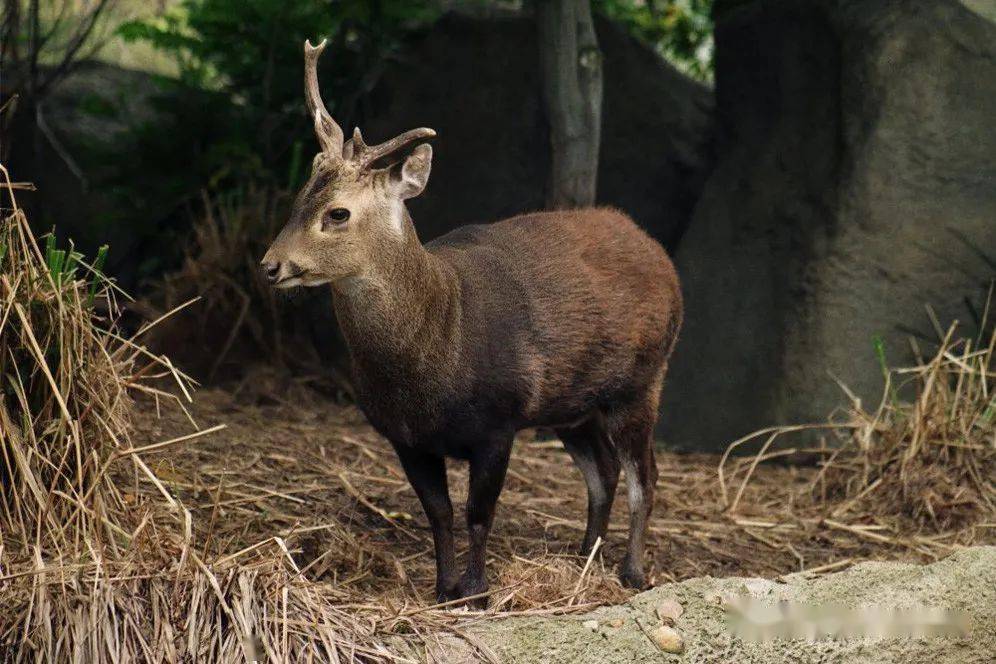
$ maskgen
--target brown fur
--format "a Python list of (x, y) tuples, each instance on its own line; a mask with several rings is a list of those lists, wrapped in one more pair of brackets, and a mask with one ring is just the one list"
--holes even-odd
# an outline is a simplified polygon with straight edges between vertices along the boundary
[[(621, 212), (605, 208), (529, 214), (486, 225), (465, 226), (423, 246), (402, 201), (423, 191), (431, 169), (432, 148), (420, 144), (406, 159), (382, 169), (372, 169), (372, 156), (386, 157), (407, 144), (433, 135), (430, 129), (413, 130), (384, 144), (367, 147), (357, 131), (348, 143), (319, 98), (315, 64), (322, 47), (307, 47), (306, 87), (323, 150), (289, 220), (262, 261), (274, 286), (331, 284), (337, 317), (349, 347), (358, 402), (372, 424), (392, 443), (431, 523), (436, 551), (438, 598), (442, 600), (480, 595), (487, 587), (485, 568), (486, 543), (516, 431), (536, 426), (554, 427), (583, 474), (588, 487), (588, 522), (581, 552), (587, 553), (605, 533), (621, 468), (625, 470), (630, 504), (630, 538), (620, 575), (627, 584), (642, 587), (644, 539), (657, 476), (652, 436), (664, 374), (681, 325), (682, 303), (677, 274), (665, 251)], [(445, 457), (470, 460), (470, 486), (467, 509), (470, 550), (465, 571), (457, 576)], [(349, 210), (349, 222), (331, 223), (343, 209)]]
[[(676, 273), (664, 250), (617, 210), (599, 209), (526, 215), (488, 225), (463, 227), (422, 248), (412, 230), (398, 246), (380, 248), (384, 274), (336, 286), (336, 310), (354, 358), (358, 396), (372, 421), (394, 440), (409, 444), (430, 438), (441, 453), (464, 457), (481, 435), (475, 428), (517, 430), (537, 426), (558, 426), (576, 423), (596, 409), (641, 397), (656, 384), (680, 324), (681, 300)], [(453, 419), (472, 415), (474, 422), (467, 422), (454, 431)]]

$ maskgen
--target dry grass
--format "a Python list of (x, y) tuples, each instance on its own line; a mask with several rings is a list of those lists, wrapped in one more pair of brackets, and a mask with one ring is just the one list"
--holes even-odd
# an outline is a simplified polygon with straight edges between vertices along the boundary
[(134, 537), (120, 517), (126, 506), (118, 487), (109, 481), (108, 466), (117, 458), (142, 463), (129, 447), (131, 404), (129, 392), (140, 391), (180, 403), (178, 398), (151, 385), (151, 381), (168, 375), (185, 394), (189, 380), (165, 361), (153, 356), (135, 342), (115, 335), (116, 295), (113, 285), (72, 251), (57, 250), (51, 242), (44, 253), (35, 242), (23, 213), (17, 208), (6, 169), (1, 168), (11, 206), (0, 233), (3, 270), (0, 277), (0, 373), (5, 381), (0, 395), (0, 429), (3, 439), (0, 476), (4, 557), (28, 556), (39, 560), (72, 557), (84, 549), (91, 558), (118, 557)]
[[(149, 347), (167, 355), (200, 380), (210, 383), (244, 377), (246, 366), (265, 358), (268, 364), (284, 367), (298, 374), (312, 372), (320, 363), (309, 333), (313, 311), (306, 306), (315, 293), (274, 291), (260, 274), (259, 261), (289, 213), (288, 195), (277, 191), (248, 187), (222, 196), (210, 197), (205, 193), (192, 221), (192, 232), (181, 266), (155, 283), (144, 298), (129, 307), (148, 319), (158, 318), (168, 311), (178, 310), (149, 332), (145, 340)], [(327, 372), (337, 387), (346, 387), (334, 369)], [(183, 306), (196, 301), (196, 306)]]
[[(255, 553), (254, 544), (279, 537), (307, 579), (327, 581), (375, 606), (423, 606), (432, 593), (434, 568), (430, 537), (418, 504), (387, 442), (370, 429), (356, 409), (336, 407), (293, 381), (274, 372), (253, 374), (234, 390), (203, 391), (194, 413), (206, 423), (229, 422), (225, 434), (189, 448), (183, 455), (162, 459), (154, 466), (172, 491), (190, 505), (213, 556)], [(912, 518), (896, 507), (864, 500), (875, 494), (864, 490), (878, 479), (873, 473), (860, 485), (857, 467), (891, 473), (884, 449), (907, 449), (916, 405), (896, 403), (869, 415), (856, 406), (846, 421), (825, 425), (771, 429), (751, 437), (770, 441), (758, 455), (748, 457), (659, 454), (661, 476), (649, 540), (650, 576), (657, 583), (707, 574), (777, 576), (798, 571), (817, 573), (836, 570), (864, 559), (936, 560), (964, 545), (993, 541), (992, 484), (963, 484), (964, 490), (977, 492), (976, 510), (964, 516), (958, 529)], [(630, 594), (616, 583), (614, 569), (622, 554), (627, 519), (625, 500), (617, 500), (607, 543), (591, 562), (573, 555), (584, 529), (585, 494), (581, 478), (558, 442), (527, 438), (519, 441), (499, 507), (489, 552), (493, 578), (492, 611), (566, 611), (619, 601)], [(813, 428), (839, 438), (840, 448), (770, 450), (779, 438)], [(183, 422), (175, 415), (141, 421), (150, 436), (166, 436)], [(963, 376), (958, 399), (976, 395), (975, 406), (984, 410), (983, 388), (991, 396), (991, 372), (986, 387)], [(451, 465), (450, 486), (456, 506), (467, 498), (463, 464)], [(932, 380), (935, 398), (959, 389), (957, 375)], [(772, 462), (814, 453), (827, 460), (813, 467)], [(992, 446), (992, 428), (973, 428), (974, 444)], [(973, 459), (983, 473), (992, 466), (992, 451)], [(953, 460), (923, 458), (925, 463), (947, 469)], [(846, 492), (829, 488), (838, 479), (851, 478)], [(932, 363), (911, 374), (925, 381)]]
[[(911, 533), (922, 531), (948, 535), (953, 542), (971, 543), (979, 539), (978, 524), (993, 521), (996, 516), (996, 380), (994, 353), (996, 334), (987, 339), (955, 339), (956, 325), (952, 325), (944, 336), (935, 355), (918, 366), (891, 373), (885, 396), (875, 413), (865, 412), (855, 400), (852, 433), (835, 453), (829, 456), (812, 489), (824, 503), (833, 504), (832, 515), (838, 517), (877, 513), (893, 517), (893, 530)], [(900, 402), (890, 383), (902, 380), (915, 393), (911, 405)]]
[[(759, 461), (778, 457), (791, 462), (793, 457), (817, 455), (819, 470), (793, 498), (793, 510), (799, 523), (815, 523), (837, 542), (842, 537), (856, 537), (925, 560), (935, 560), (961, 546), (996, 542), (996, 361), (996, 330), (987, 338), (958, 338), (956, 322), (940, 338), (934, 355), (912, 367), (894, 370), (884, 369), (886, 383), (880, 403), (874, 411), (865, 410), (860, 400), (843, 387), (851, 402), (844, 418), (824, 425), (773, 428), (755, 433), (734, 443), (720, 462), (722, 501), (731, 515), (746, 508), (741, 491), (750, 484)], [(772, 448), (783, 437), (801, 430), (821, 430), (826, 433), (818, 449)], [(756, 456), (740, 460), (731, 476), (725, 468), (731, 452), (741, 445), (764, 439)], [(772, 537), (772, 544), (787, 546), (792, 538)], [(985, 315), (980, 329), (987, 329)]]
[[(0, 350), (3, 495), (0, 507), (0, 658), (4, 661), (404, 661), (441, 658), (440, 641), (464, 638), (480, 659), (495, 659), (467, 628), (499, 615), (579, 612), (630, 596), (614, 578), (626, 531), (625, 500), (618, 499), (606, 543), (589, 559), (572, 554), (584, 531), (584, 484), (558, 442), (524, 438), (516, 448), (490, 546), (491, 608), (483, 613), (429, 605), (434, 574), (431, 539), (419, 506), (387, 443), (373, 432), (354, 408), (336, 406), (278, 370), (258, 370), (227, 390), (203, 390), (186, 411), (163, 385), (184, 396), (190, 384), (171, 364), (114, 333), (114, 290), (98, 279), (97, 313), (88, 304), (88, 278), (54, 280), (19, 211), (4, 219), (5, 256), (0, 281)], [(844, 419), (827, 425), (773, 428), (736, 443), (734, 448), (764, 441), (754, 457), (660, 454), (660, 479), (648, 545), (650, 576), (656, 583), (707, 574), (776, 576), (802, 570), (818, 575), (868, 558), (934, 560), (964, 545), (994, 541), (993, 346), (956, 340), (951, 331), (933, 358), (889, 376), (907, 381), (915, 397), (905, 404), (888, 385), (881, 406), (868, 413), (855, 400)], [(805, 450), (774, 447), (798, 430), (823, 432), (827, 445)], [(466, 499), (464, 469), (454, 463), (450, 482), (457, 506)], [(802, 454), (821, 459), (814, 467), (779, 463)]]

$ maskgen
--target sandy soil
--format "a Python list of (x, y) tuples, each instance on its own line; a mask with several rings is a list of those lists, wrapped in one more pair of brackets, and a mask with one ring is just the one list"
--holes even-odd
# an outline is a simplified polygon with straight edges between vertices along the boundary
[[(514, 618), (487, 624), (476, 632), (504, 662), (736, 662), (742, 664), (764, 664), (779, 662), (981, 664), (996, 661), (996, 547), (969, 548), (930, 566), (877, 562), (864, 562), (846, 571), (813, 579), (803, 574), (792, 575), (780, 583), (755, 578), (695, 579), (677, 584), (666, 584), (637, 596), (624, 605), (604, 608), (582, 616)], [(774, 623), (787, 615), (801, 615), (800, 607), (821, 607), (845, 610), (875, 607), (908, 611), (911, 629), (899, 628), (889, 637), (874, 636), (876, 626), (884, 632), (884, 621), (864, 623), (873, 634), (865, 638), (772, 639)], [(745, 630), (742, 636), (733, 636), (731, 617), (744, 615), (729, 606), (734, 598), (750, 597), (760, 605), (781, 606), (776, 617), (755, 618), (749, 623), (762, 628)], [(678, 614), (671, 626), (680, 639), (680, 653), (665, 653), (654, 641), (663, 622), (670, 622), (668, 615)], [(940, 613), (919, 611), (919, 607), (943, 608), (961, 613), (960, 620), (950, 613), (945, 619), (953, 625), (951, 633), (934, 632), (941, 624)], [(455, 643), (452, 661), (460, 661), (462, 650)], [(915, 638), (895, 636), (899, 632), (921, 633)]]

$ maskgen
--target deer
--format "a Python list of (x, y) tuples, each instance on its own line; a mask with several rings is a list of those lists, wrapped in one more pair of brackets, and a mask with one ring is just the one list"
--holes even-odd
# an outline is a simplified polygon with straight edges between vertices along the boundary
[[(625, 473), (629, 512), (628, 545), (618, 573), (623, 585), (640, 589), (646, 586), (644, 551), (657, 477), (654, 432), (663, 380), (681, 326), (683, 306), (678, 274), (664, 249), (622, 212), (605, 207), (528, 213), (492, 223), (463, 226), (423, 245), (405, 203), (426, 189), (432, 162), (432, 129), (419, 127), (378, 145), (367, 145), (357, 127), (349, 140), (325, 107), (319, 89), (317, 64), (326, 42), (304, 44), (306, 103), (320, 147), (309, 177), (295, 199), (288, 219), (261, 260), (261, 270), (273, 288), (329, 286), (336, 316), (348, 349), (355, 400), (373, 428), (390, 442), (428, 520), (435, 549), (437, 603), (464, 603), (478, 608), (487, 606), (486, 546), (517, 432), (534, 428), (553, 429), (580, 471), (587, 488), (587, 524), (579, 553), (587, 556), (606, 533), (621, 470)], [(466, 513), (469, 548), (463, 573), (457, 568), (446, 459), (469, 461), (469, 486)]]

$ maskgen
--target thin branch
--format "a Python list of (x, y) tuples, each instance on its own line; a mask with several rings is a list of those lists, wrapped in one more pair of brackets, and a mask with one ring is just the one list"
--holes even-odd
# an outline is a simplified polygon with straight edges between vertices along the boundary
[(72, 173), (80, 182), (85, 193), (89, 187), (88, 181), (81, 168), (73, 158), (66, 148), (58, 139), (49, 126), (43, 115), (42, 106), (39, 102), (35, 104), (35, 116), (36, 124), (56, 153), (63, 161)]
[(115, 0), (100, 0), (89, 14), (81, 19), (80, 26), (74, 36), (70, 41), (59, 64), (51, 70), (47, 78), (35, 91), (36, 99), (44, 95), (51, 86), (60, 80), (72, 70), (78, 63), (76, 57), (81, 48), (89, 39), (100, 17), (107, 8), (112, 5)]

